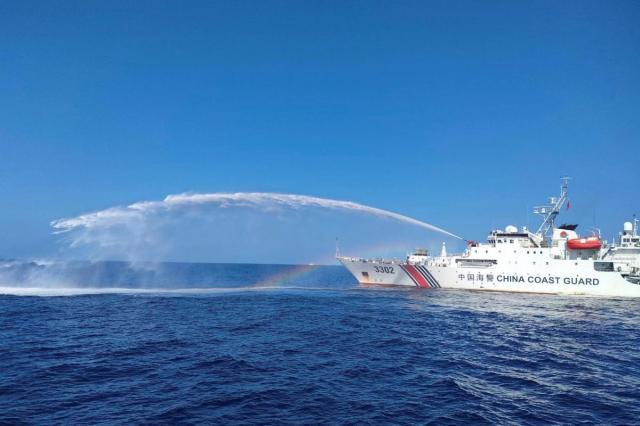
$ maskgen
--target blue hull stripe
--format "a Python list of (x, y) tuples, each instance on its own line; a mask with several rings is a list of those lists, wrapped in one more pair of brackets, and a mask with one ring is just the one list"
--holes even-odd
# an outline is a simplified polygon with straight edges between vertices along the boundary
[(425, 266), (425, 270), (427, 273), (434, 281), (439, 288), (441, 287), (439, 283), (428, 269)]
[(427, 268), (421, 265), (417, 266), (417, 267), (421, 272), (430, 282), (434, 287), (441, 288), (440, 284), (438, 282), (428, 270)]
[(415, 265), (416, 268), (419, 272), (425, 279), (428, 283), (431, 288), (436, 288), (436, 286), (433, 282), (425, 273), (423, 269), (420, 265)]

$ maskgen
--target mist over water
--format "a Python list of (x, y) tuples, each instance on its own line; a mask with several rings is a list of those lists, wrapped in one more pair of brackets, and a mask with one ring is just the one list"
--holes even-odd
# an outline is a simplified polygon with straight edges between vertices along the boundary
[(246, 264), (148, 262), (135, 263), (108, 261), (92, 262), (86, 261), (38, 263), (34, 262), (0, 262), (0, 295), (33, 296), (63, 296), (87, 294), (147, 294), (151, 293), (174, 294), (202, 294), (226, 292), (253, 291), (288, 288), (325, 289), (344, 285), (345, 281), (353, 285), (357, 283), (342, 266)]
[[(357, 203), (303, 195), (253, 192), (231, 193), (187, 193), (170, 195), (161, 201), (143, 201), (53, 221), (54, 232), (61, 235), (66, 247), (77, 256), (99, 260), (115, 258), (128, 261), (177, 259), (191, 261), (266, 262), (292, 263), (326, 261), (331, 257), (336, 238), (358, 230), (356, 239), (359, 245), (390, 241), (396, 232), (387, 232), (390, 224), (395, 224), (395, 230), (409, 226), (413, 235), (419, 235), (423, 242), (428, 235), (460, 240), (457, 235), (431, 224), (394, 212)], [(408, 238), (405, 250), (410, 249), (416, 239)], [(295, 254), (298, 258), (286, 257), (286, 252)], [(319, 248), (325, 252), (319, 259)], [(274, 248), (265, 251), (264, 247)]]

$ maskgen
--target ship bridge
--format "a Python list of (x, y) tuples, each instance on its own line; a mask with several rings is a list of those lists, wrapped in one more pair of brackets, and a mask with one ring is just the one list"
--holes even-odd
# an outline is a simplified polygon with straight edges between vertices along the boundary
[(528, 248), (541, 247), (542, 240), (538, 236), (528, 231), (527, 227), (523, 227), (520, 231), (514, 225), (508, 225), (503, 232), (503, 230), (495, 230), (490, 233), (487, 239), (488, 244), (494, 247), (508, 245), (514, 245), (518, 247)]
[(476, 267), (480, 265), (488, 266), (504, 262), (507, 264), (518, 264), (518, 262), (527, 262), (546, 261), (557, 256), (556, 250), (544, 244), (544, 239), (538, 235), (531, 232), (525, 227), (519, 229), (513, 225), (509, 225), (503, 230), (495, 230), (490, 233), (487, 239), (487, 243), (477, 244), (470, 244), (462, 257), (456, 260), (456, 263), (461, 266), (472, 266)]

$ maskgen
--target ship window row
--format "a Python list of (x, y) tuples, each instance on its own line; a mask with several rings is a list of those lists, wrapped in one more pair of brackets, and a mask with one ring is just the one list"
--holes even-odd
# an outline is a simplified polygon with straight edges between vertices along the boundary
[[(538, 251), (533, 251), (527, 250), (526, 254), (538, 254), (542, 255), (543, 253), (543, 251), (542, 250)], [(474, 250), (474, 253), (478, 253), (478, 250)], [(487, 250), (485, 250), (485, 252), (487, 255), (489, 251)], [(517, 253), (517, 250), (514, 250), (513, 253)], [(498, 251), (499, 253), (502, 251)]]

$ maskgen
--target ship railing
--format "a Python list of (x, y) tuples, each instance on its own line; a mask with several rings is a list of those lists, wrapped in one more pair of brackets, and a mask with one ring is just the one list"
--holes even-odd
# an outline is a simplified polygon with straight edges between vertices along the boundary
[(376, 258), (362, 258), (346, 256), (340, 256), (341, 259), (345, 259), (352, 262), (372, 263), (385, 264), (396, 264), (404, 262), (402, 259), (394, 258), (390, 259)]

